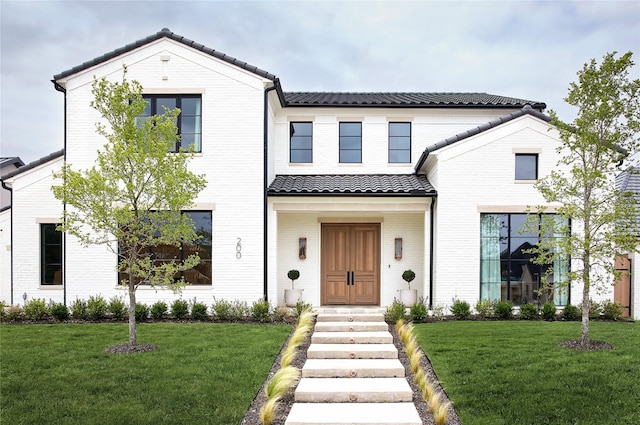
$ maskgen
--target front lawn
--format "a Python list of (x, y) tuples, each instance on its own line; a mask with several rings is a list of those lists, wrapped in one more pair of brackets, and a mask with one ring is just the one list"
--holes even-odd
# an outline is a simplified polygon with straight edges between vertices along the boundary
[(158, 345), (158, 351), (133, 354), (111, 354), (104, 351), (108, 346), (128, 342), (128, 324), (118, 324), (0, 325), (0, 421), (3, 425), (28, 424), (233, 424), (239, 423), (268, 373), (292, 327), (284, 325), (220, 324), (200, 323), (182, 324), (174, 323), (138, 324), (138, 343)]
[(590, 335), (592, 339), (607, 341), (615, 346), (615, 350), (584, 352), (558, 347), (558, 342), (580, 338), (580, 322), (472, 321), (454, 321), (415, 325), (415, 331), (420, 344), (432, 362), (439, 379), (451, 399), (460, 418), (465, 425), (514, 425), (613, 424), (640, 425), (640, 323), (591, 322)]

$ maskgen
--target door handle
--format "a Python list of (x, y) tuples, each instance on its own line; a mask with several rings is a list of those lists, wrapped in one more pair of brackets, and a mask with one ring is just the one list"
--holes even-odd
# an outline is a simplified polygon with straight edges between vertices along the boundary
[(355, 285), (354, 272), (355, 271), (351, 271), (351, 285)]
[(347, 276), (347, 286), (351, 285), (350, 284), (350, 275), (349, 271), (346, 272)]

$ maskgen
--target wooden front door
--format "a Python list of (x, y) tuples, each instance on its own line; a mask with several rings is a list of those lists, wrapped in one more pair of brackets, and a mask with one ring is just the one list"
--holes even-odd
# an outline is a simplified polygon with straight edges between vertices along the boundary
[(323, 305), (379, 305), (380, 283), (380, 224), (322, 224), (321, 270), (321, 301)]
[(631, 264), (627, 254), (622, 256), (617, 257), (615, 261), (615, 267), (621, 273), (620, 278), (616, 280), (614, 288), (614, 302), (620, 303), (624, 306), (623, 317), (629, 317), (631, 313)]

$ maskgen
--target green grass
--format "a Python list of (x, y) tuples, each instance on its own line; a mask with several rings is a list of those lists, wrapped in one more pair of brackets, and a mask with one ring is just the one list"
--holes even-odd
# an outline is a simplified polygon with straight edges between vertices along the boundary
[(105, 347), (128, 342), (128, 324), (0, 325), (0, 421), (1, 425), (33, 424), (238, 424), (258, 391), (291, 329), (285, 325), (215, 324), (186, 324), (158, 323), (138, 325), (138, 343), (158, 345), (158, 351), (125, 355), (105, 353)]
[(458, 321), (415, 325), (415, 332), (420, 344), (431, 360), (440, 381), (451, 399), (464, 425), (512, 425), (516, 424), (539, 425), (549, 424), (558, 425), (568, 424), (591, 425), (614, 424), (627, 425), (640, 424), (640, 323), (621, 323), (591, 322), (590, 337), (596, 340), (604, 340), (614, 345), (616, 350), (586, 352), (557, 347), (559, 342), (580, 338), (580, 322), (530, 322), (510, 321), (470, 322)]

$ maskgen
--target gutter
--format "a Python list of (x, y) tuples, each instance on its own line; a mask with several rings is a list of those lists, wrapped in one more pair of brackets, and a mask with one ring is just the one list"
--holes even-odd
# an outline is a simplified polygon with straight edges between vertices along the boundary
[(13, 229), (14, 225), (13, 208), (13, 189), (5, 184), (5, 180), (0, 180), (1, 186), (10, 193), (10, 244), (11, 248), (10, 255), (10, 305), (13, 305), (14, 301), (14, 255), (13, 236), (14, 234)]
[(434, 264), (434, 221), (434, 217), (435, 203), (436, 197), (432, 197), (430, 205), (430, 238), (429, 245), (430, 243), (429, 276), (429, 310), (432, 310), (433, 304), (433, 282), (434, 272), (433, 268)]
[[(54, 85), (55, 90), (63, 93), (64, 97), (63, 116), (64, 114), (63, 123), (63, 145), (64, 157), (63, 161), (66, 166), (67, 160), (67, 92), (65, 88), (54, 80), (51, 80)], [(63, 231), (62, 238), (62, 271), (63, 293), (63, 304), (67, 306), (67, 289), (66, 266), (67, 253), (66, 248), (66, 239), (67, 233)], [(63, 205), (63, 220), (66, 220), (66, 201)]]
[(282, 101), (281, 92), (278, 88), (280, 82), (276, 79), (273, 86), (266, 88), (265, 87), (263, 101), (263, 187), (263, 295), (264, 301), (268, 301), (268, 117), (269, 92), (278, 89), (278, 98)]

